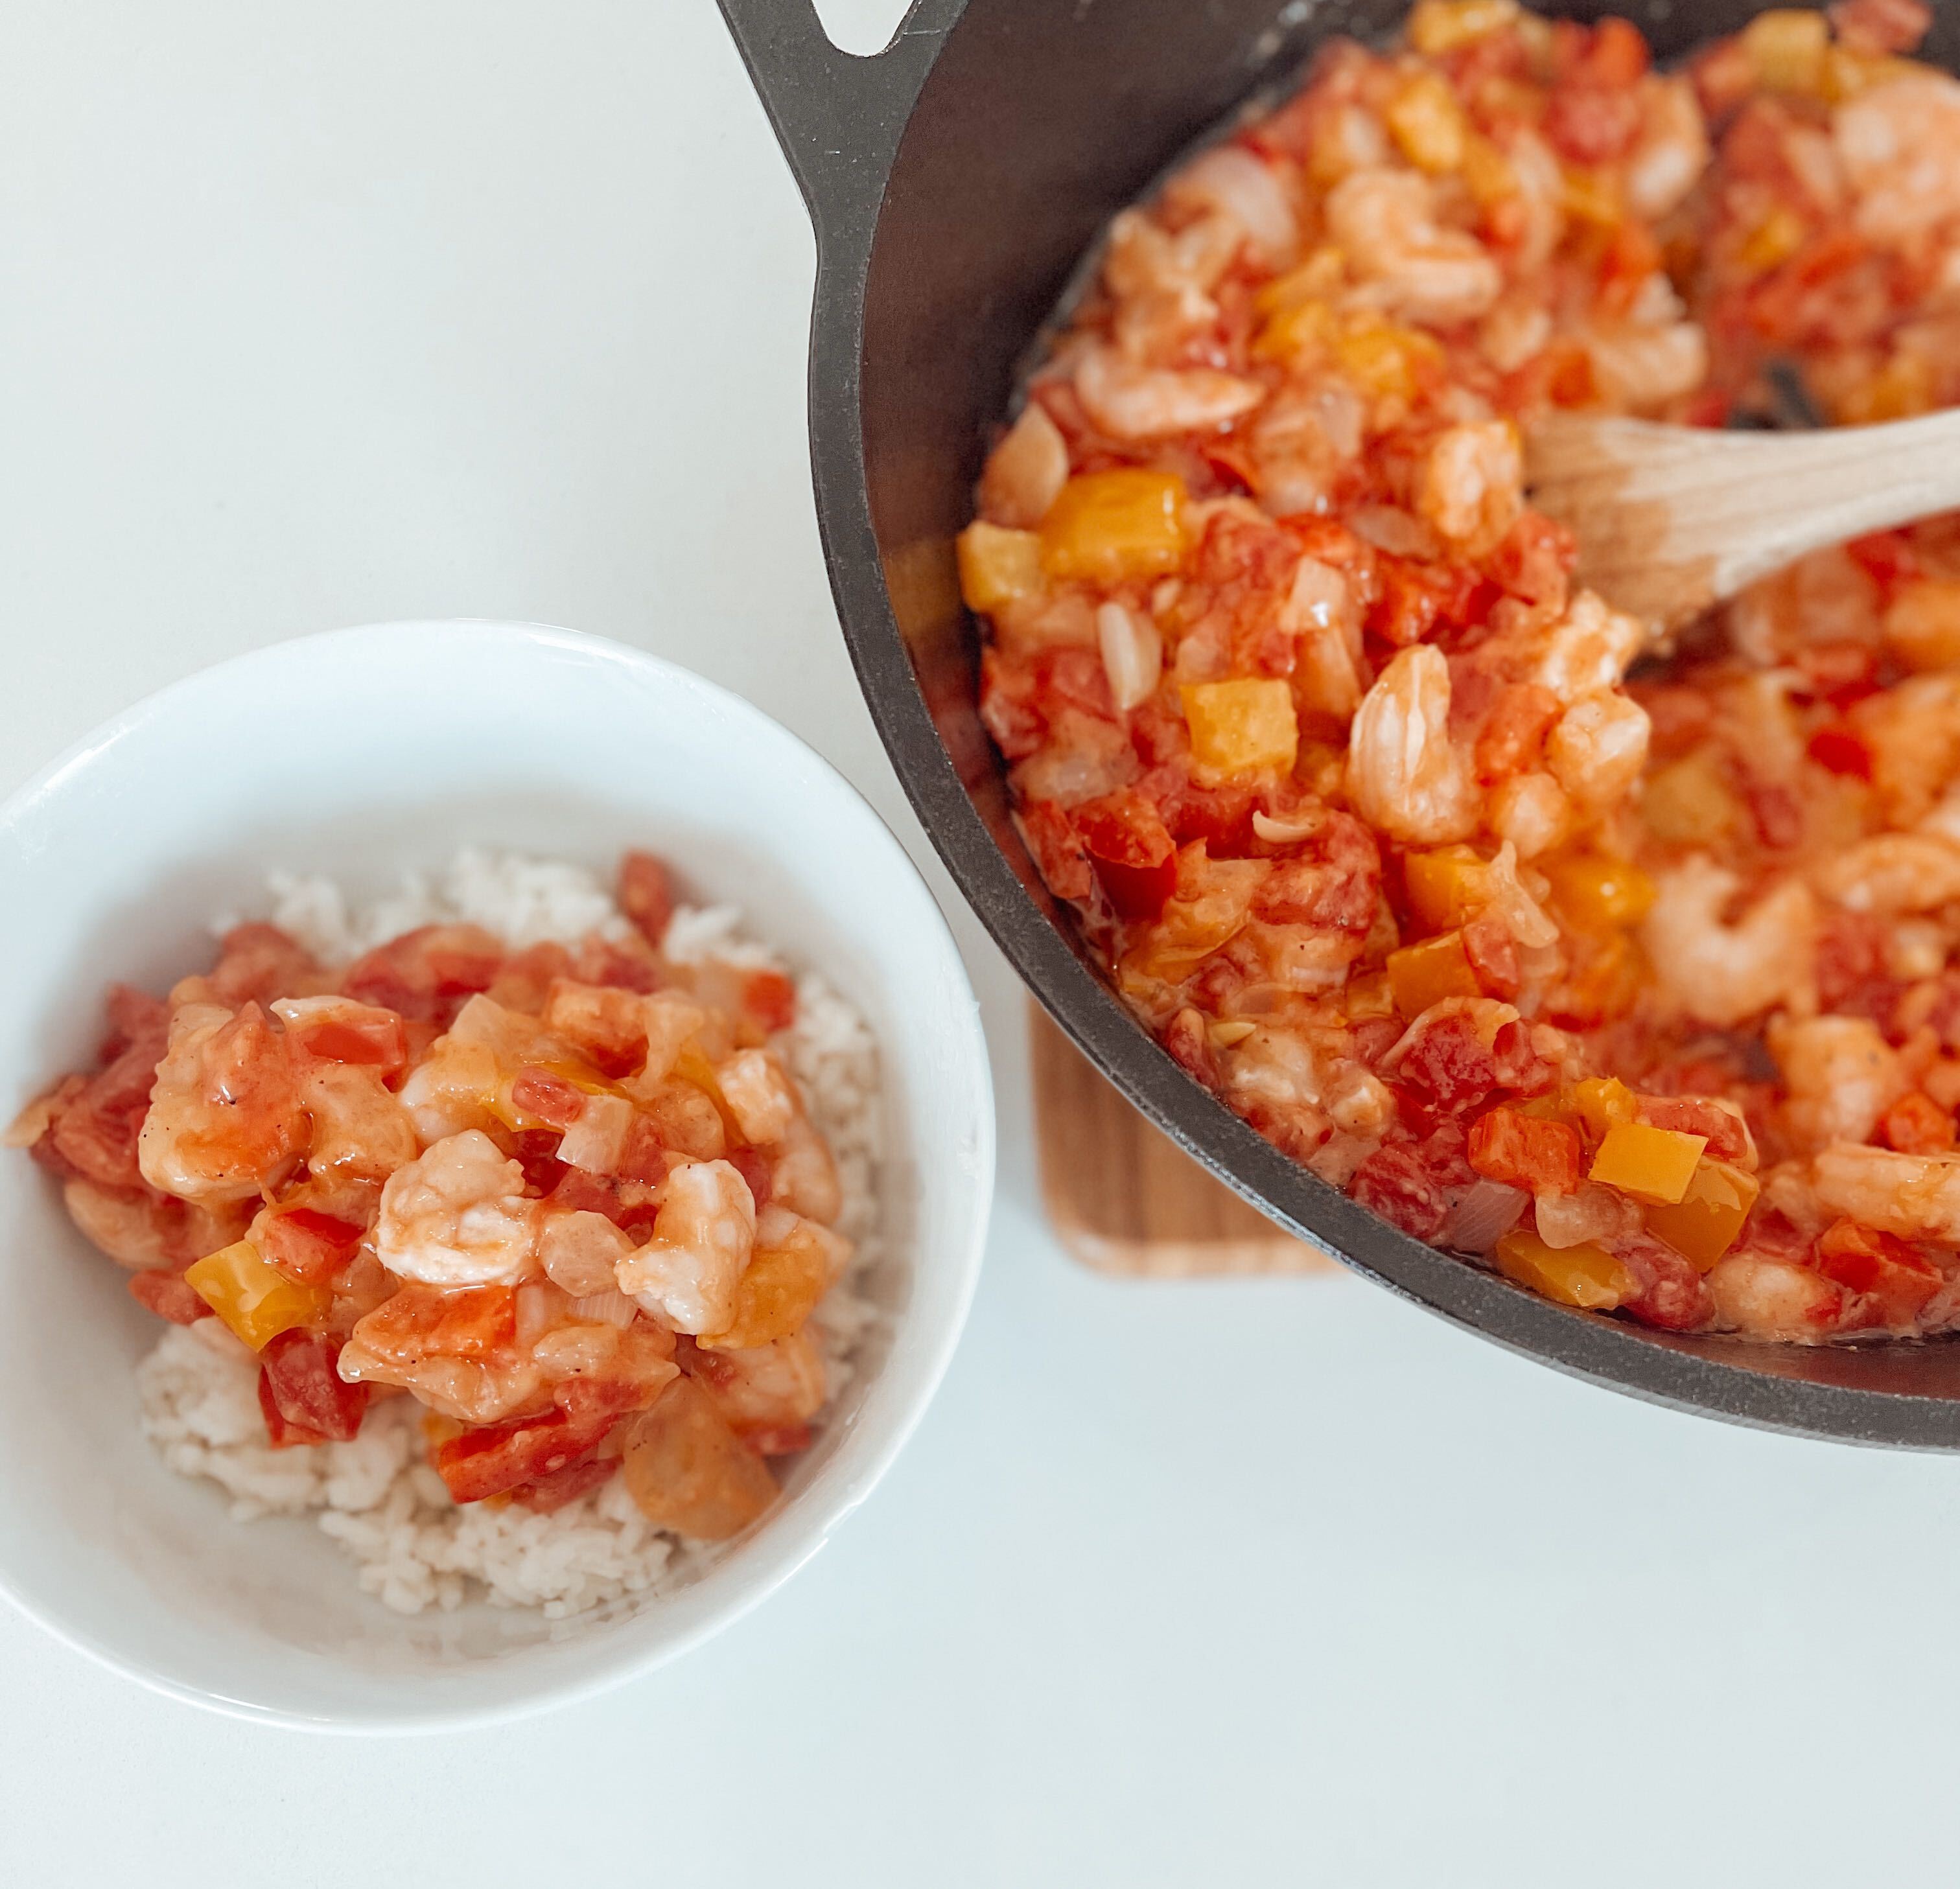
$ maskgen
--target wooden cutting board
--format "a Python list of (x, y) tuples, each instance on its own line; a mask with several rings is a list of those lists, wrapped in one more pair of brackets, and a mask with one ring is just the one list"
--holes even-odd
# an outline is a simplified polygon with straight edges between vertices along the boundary
[(1334, 1263), (1274, 1226), (1204, 1171), (1134, 1109), (1081, 1054), (1039, 1007), (1031, 1004), (1032, 1067), (1041, 1181), (1046, 1210), (1064, 1245), (1077, 1259), (1100, 1272), (1141, 1277), (1172, 1277), (1243, 1274), (1298, 1274), (1335, 1270)]

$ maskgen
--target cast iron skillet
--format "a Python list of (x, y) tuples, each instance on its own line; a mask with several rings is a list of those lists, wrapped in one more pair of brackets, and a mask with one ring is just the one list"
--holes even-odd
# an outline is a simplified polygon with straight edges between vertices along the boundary
[[(1007, 402), (1020, 361), (1099, 228), (1182, 151), (1254, 92), (1283, 78), (1332, 33), (1381, 34), (1405, 11), (1395, 0), (918, 0), (885, 52), (862, 59), (832, 46), (807, 0), (719, 0), (810, 210), (819, 250), (809, 384), (814, 490), (836, 603), (870, 708), (906, 791), (963, 893), (1044, 1005), (1099, 1067), (1173, 1138), (1258, 1207), (1357, 1270), (1465, 1328), (1567, 1372), (1666, 1404), (1792, 1433), (1898, 1446), (1960, 1450), (1960, 1345), (1952, 1341), (1809, 1349), (1676, 1336), (1559, 1307), (1402, 1235), (1294, 1165), (1182, 1072), (1122, 1008), (1087, 963), (1007, 819), (1003, 780), (975, 714), (975, 641), (955, 586), (950, 540), (967, 520), (984, 440)], [(1741, 25), (1757, 8), (1745, 0), (1628, 0), (1552, 8), (1587, 19), (1615, 10), (1640, 23), (1663, 60)], [(1951, 67), (1960, 50), (1960, 5), (1943, 4), (1930, 55)]]

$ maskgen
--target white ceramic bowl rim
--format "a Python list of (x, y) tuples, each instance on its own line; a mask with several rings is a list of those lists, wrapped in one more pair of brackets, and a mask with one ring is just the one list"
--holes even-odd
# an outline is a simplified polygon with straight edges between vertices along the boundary
[[(246, 1720), (342, 1733), (409, 1732), (495, 1722), (594, 1694), (684, 1653), (757, 1606), (815, 1554), (842, 1519), (864, 1500), (917, 1426), (951, 1359), (977, 1283), (994, 1169), (994, 1126), (991, 1078), (975, 1000), (945, 918), (905, 851), (870, 805), (821, 755), (745, 701), (686, 669), (635, 648), (552, 626), (466, 620), (377, 624), (277, 642), (197, 672), (135, 703), (75, 743), (0, 806), (0, 895), (45, 861), (72, 797), (87, 795), (94, 775), (182, 723), (195, 721), (230, 698), (274, 701), (354, 676), (462, 664), (485, 685), (508, 669), (532, 668), (546, 679), (572, 666), (603, 694), (674, 698), (748, 755), (765, 755), (802, 803), (823, 802), (892, 906), (882, 917), (929, 958), (936, 1014), (921, 1023), (940, 1040), (915, 1069), (887, 1069), (888, 1085), (925, 1076), (934, 1109), (957, 1123), (964, 1137), (959, 1174), (923, 1173), (921, 1188), (950, 1188), (950, 1234), (912, 1259), (914, 1275), (928, 1261), (937, 1279), (933, 1330), (899, 1331), (864, 1394), (867, 1410), (906, 1342), (904, 1379), (879, 1405), (876, 1426), (850, 1424), (835, 1457), (730, 1560), (623, 1627), (596, 1630), (619, 1643), (616, 1658), (561, 1678), (539, 1674), (509, 1690), (445, 1704), (403, 1703), (320, 1713), (202, 1687), (107, 1636), (59, 1598), (15, 1579), (5, 1513), (0, 1513), (0, 1595), (71, 1648), (156, 1691)], [(639, 1622), (679, 1608), (687, 1617), (663, 1637), (635, 1646), (628, 1637)], [(766, 904), (754, 914), (753, 930), (803, 959), (803, 937), (777, 928)], [(317, 1550), (352, 1585), (352, 1566), (323, 1538)], [(27, 902), (0, 896), (12, 927), (29, 918)], [(54, 1073), (54, 1067), (11, 1071), (0, 1073), (33, 1086)], [(93, 1003), (95, 989), (67, 987), (62, 995), (79, 1009)], [(0, 1087), (0, 1117), (25, 1097)], [(107, 804), (81, 810), (82, 824), (113, 813)], [(156, 1477), (170, 1473), (138, 1441)], [(835, 982), (840, 966), (812, 959)], [(0, 1268), (11, 1229), (0, 1223)], [(880, 1031), (880, 1052), (890, 1059), (895, 1047)], [(48, 995), (29, 982), (30, 1003)], [(662, 816), (642, 813), (639, 831)]]

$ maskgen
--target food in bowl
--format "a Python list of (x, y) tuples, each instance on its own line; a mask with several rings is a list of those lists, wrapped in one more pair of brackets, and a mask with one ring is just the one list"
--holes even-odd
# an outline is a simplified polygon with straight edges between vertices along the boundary
[(677, 907), (667, 869), (651, 854), (627, 856), (613, 896), (578, 866), (465, 853), (435, 891), (418, 881), (354, 916), (328, 881), (282, 881), (271, 921), (226, 925), (215, 965), (158, 998), (117, 986), (99, 1068), (63, 1078), (24, 1110), (8, 1134), (57, 1176), (75, 1225), (128, 1272), (131, 1293), (170, 1325), (138, 1371), (145, 1426), (172, 1468), (222, 1484), (240, 1515), (310, 1511), (358, 1559), (362, 1584), (398, 1610), (459, 1604), (475, 1580), (492, 1600), (568, 1614), (656, 1585), (680, 1544), (725, 1541), (759, 1521), (777, 1499), (772, 1467), (807, 1449), (873, 1315), (852, 1287), (877, 1249), (877, 1050), (863, 1019), (814, 974), (794, 979), (772, 952), (739, 935), (733, 909)]
[(1630, 24), (1542, 21), (1507, 0), (1421, 0), (1392, 49), (1335, 43), (1290, 98), (1239, 124), (1112, 224), (1096, 278), (1057, 331), (988, 460), (959, 555), (963, 596), (985, 625), (981, 712), (1004, 759), (1027, 848), (1126, 1001), (1180, 1064), (1281, 1148), (1398, 1226), (1561, 1302), (1666, 1328), (1792, 1340), (1943, 1331), (1960, 1323), (1960, 529), (1942, 518), (1811, 558), (1710, 619), (1664, 662), (1646, 660), (1643, 626), (1573, 584), (1577, 547), (1526, 501), (1519, 431), (1548, 407), (1593, 407), (1707, 425), (1873, 421), (1960, 399), (1960, 84), (1909, 58), (1930, 17), (1917, 0), (1850, 0), (1825, 14), (1776, 10), (1665, 74)]

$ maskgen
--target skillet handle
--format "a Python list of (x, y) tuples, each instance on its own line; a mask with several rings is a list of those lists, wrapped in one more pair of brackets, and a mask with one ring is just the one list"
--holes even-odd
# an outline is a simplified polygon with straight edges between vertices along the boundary
[(965, 0), (914, 0), (886, 49), (868, 58), (843, 52), (829, 40), (810, 0), (719, 0), (721, 11), (803, 196), (821, 244), (856, 238), (867, 246), (892, 156), (931, 65), (964, 8)]

